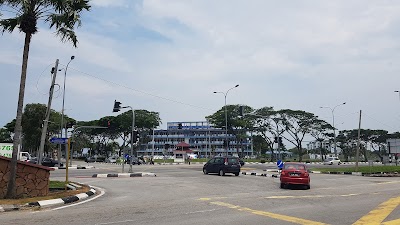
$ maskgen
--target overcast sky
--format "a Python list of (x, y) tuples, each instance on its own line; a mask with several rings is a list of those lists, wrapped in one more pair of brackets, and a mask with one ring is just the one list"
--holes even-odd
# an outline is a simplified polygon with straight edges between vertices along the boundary
[[(32, 38), (24, 103), (47, 103), (49, 86), (51, 81), (50, 71), (56, 60), (60, 60), (60, 68), (65, 68), (72, 54), (76, 58), (70, 63), (67, 76), (65, 106), (67, 115), (77, 120), (92, 120), (112, 115), (113, 100), (119, 100), (125, 106), (159, 112), (163, 123), (160, 128), (165, 128), (168, 121), (202, 121), (224, 105), (224, 95), (212, 93), (218, 91), (224, 92), (238, 84), (227, 96), (227, 104), (244, 104), (256, 108), (271, 106), (275, 109), (292, 109), (310, 112), (331, 123), (332, 119), (331, 110), (320, 106), (334, 107), (343, 102), (347, 104), (337, 107), (334, 112), (336, 127), (340, 130), (358, 128), (358, 111), (363, 110), (362, 129), (383, 129), (392, 132), (400, 130), (400, 96), (394, 90), (400, 90), (400, 1), (347, 1), (329, 1), (205, 0), (91, 0), (92, 10), (82, 16), (82, 26), (76, 30), (79, 42), (76, 49), (69, 43), (62, 43), (46, 25), (40, 24), (39, 32)], [(12, 34), (6, 33), (0, 37), (0, 56), (1, 98), (0, 127), (14, 119), (16, 114), (24, 35), (17, 31)], [(62, 92), (56, 88), (52, 109), (61, 112)], [(56, 84), (63, 85), (64, 69), (58, 73)]]

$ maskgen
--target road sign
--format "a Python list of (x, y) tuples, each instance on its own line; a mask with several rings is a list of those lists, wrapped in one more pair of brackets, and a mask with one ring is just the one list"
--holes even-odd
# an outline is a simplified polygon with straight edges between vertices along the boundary
[(278, 160), (277, 163), (278, 168), (281, 169), (282, 169), (283, 165), (284, 164), (282, 160)]
[(68, 142), (68, 138), (58, 138), (54, 137), (50, 139), (50, 142), (54, 144), (66, 144)]

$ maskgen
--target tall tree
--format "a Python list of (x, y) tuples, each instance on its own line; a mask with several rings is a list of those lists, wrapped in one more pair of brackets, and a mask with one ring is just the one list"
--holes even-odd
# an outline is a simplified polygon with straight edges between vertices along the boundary
[(277, 125), (275, 122), (274, 118), (275, 112), (272, 107), (264, 107), (257, 110), (252, 115), (248, 115), (252, 118), (253, 118), (253, 122), (255, 127), (255, 131), (263, 138), (264, 138), (264, 141), (267, 146), (267, 150), (270, 150), (271, 154), (270, 161), (274, 161), (275, 154), (274, 151), (274, 143), (275, 137), (277, 137), (281, 134), (279, 129), (275, 129), (275, 125)]
[(25, 34), (22, 65), (20, 83), (18, 102), (17, 109), (16, 122), (14, 130), (13, 145), (14, 146), (10, 172), (10, 177), (5, 198), (15, 198), (16, 194), (15, 184), (18, 146), (20, 142), (22, 115), (26, 78), (28, 63), (29, 50), (32, 36), (38, 31), (37, 24), (39, 20), (49, 23), (50, 28), (56, 28), (56, 34), (61, 37), (61, 41), (71, 41), (76, 48), (77, 44), (77, 38), (74, 31), (75, 27), (81, 25), (81, 14), (84, 10), (88, 11), (90, 9), (89, 0), (4, 0), (0, 0), (0, 10), (10, 10), (15, 11), (15, 17), (0, 20), (0, 28), (4, 34), (5, 31), (12, 33), (18, 27), (19, 31)]
[(318, 119), (316, 118), (311, 126), (310, 135), (316, 139), (317, 143), (321, 144), (320, 145), (319, 148), (321, 157), (321, 161), (325, 160), (324, 159), (324, 153), (326, 153), (323, 148), (323, 143), (327, 138), (331, 136), (331, 132), (333, 128), (334, 129), (330, 124), (323, 120)]
[(280, 125), (290, 137), (283, 136), (286, 140), (290, 142), (296, 146), (298, 153), (300, 163), (302, 160), (302, 156), (306, 153), (302, 147), (302, 143), (305, 135), (310, 133), (312, 129), (312, 126), (315, 122), (317, 118), (314, 114), (308, 112), (297, 110), (284, 109), (277, 111), (276, 115)]
[[(240, 143), (242, 139), (246, 138), (247, 136), (245, 133), (248, 128), (252, 129), (253, 126), (251, 124), (252, 121), (247, 118), (240, 115), (240, 105), (226, 105), (212, 115), (206, 116), (207, 120), (216, 127), (218, 127), (224, 130), (227, 124), (227, 134), (233, 134), (236, 138), (235, 142)], [(243, 106), (246, 113), (254, 110), (251, 107), (247, 106)], [(236, 147), (237, 154), (239, 154), (239, 144), (237, 144)], [(226, 112), (224, 111), (226, 106)]]
[(5, 128), (0, 128), (0, 142), (3, 143), (12, 143), (11, 132), (9, 131)]

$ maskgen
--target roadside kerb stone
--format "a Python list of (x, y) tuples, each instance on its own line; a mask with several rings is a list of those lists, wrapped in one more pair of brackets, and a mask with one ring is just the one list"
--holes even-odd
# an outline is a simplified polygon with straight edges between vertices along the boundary
[(129, 177), (154, 177), (157, 175), (153, 173), (142, 172), (138, 172), (136, 173), (125, 173), (107, 174), (93, 174), (92, 177), (100, 178), (113, 177), (120, 177), (124, 178)]
[(92, 186), (91, 188), (88, 192), (84, 193), (77, 194), (75, 195), (62, 198), (45, 200), (34, 202), (27, 203), (22, 205), (0, 205), (0, 213), (2, 212), (6, 212), (15, 211), (23, 209), (28, 209), (32, 207), (40, 207), (38, 208), (66, 204), (74, 202), (85, 199), (95, 194), (96, 194), (96, 190)]

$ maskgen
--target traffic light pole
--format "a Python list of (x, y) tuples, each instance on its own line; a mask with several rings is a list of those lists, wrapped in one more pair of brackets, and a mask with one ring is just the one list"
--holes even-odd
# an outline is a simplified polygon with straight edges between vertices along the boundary
[[(123, 107), (120, 106), (121, 102), (117, 102), (115, 99), (114, 104), (113, 112), (117, 112), (120, 111), (121, 108), (130, 108), (132, 112), (132, 119), (131, 136), (131, 143), (130, 160), (130, 167), (128, 172), (130, 173), (134, 172), (132, 170), (132, 159), (133, 155), (134, 141), (133, 143), (134, 136), (135, 118), (135, 113), (132, 107), (131, 106), (127, 106)], [(122, 167), (122, 173), (124, 173), (124, 166), (125, 162), (123, 162)], [(136, 134), (135, 136), (135, 141), (136, 139)]]
[(134, 131), (135, 123), (135, 113), (132, 107), (131, 106), (128, 106), (124, 107), (121, 108), (130, 108), (132, 111), (132, 120), (131, 137), (131, 143), (130, 160), (130, 167), (128, 172), (131, 173), (133, 172), (132, 167), (133, 148)]

